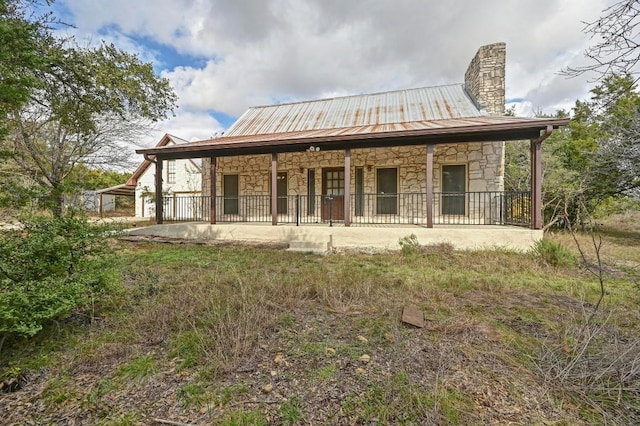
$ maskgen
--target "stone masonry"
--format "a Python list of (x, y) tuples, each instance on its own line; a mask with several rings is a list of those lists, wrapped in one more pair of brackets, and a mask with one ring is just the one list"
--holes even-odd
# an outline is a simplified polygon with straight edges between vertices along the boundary
[[(486, 109), (489, 114), (499, 116), (504, 115), (505, 105), (505, 80), (506, 44), (501, 42), (480, 47), (469, 65), (465, 75), (465, 86), (481, 108)], [(503, 190), (504, 158), (504, 141), (483, 143), (483, 153), (489, 156), (486, 161), (490, 167), (494, 167), (493, 173), (497, 190)], [(470, 179), (473, 168), (469, 167)]]

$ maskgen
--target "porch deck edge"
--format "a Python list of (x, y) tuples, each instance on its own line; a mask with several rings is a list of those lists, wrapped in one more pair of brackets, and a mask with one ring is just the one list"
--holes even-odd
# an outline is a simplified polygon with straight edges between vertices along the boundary
[(384, 250), (400, 250), (399, 239), (414, 234), (422, 245), (449, 243), (459, 250), (491, 248), (505, 248), (522, 252), (529, 250), (535, 242), (543, 238), (543, 231), (509, 226), (438, 226), (430, 229), (418, 226), (368, 227), (346, 227), (310, 226), (298, 227), (291, 225), (274, 226), (259, 224), (228, 224), (212, 225), (205, 223), (180, 223), (174, 224), (155, 225), (126, 231), (129, 235), (187, 239), (253, 242), (274, 242), (279, 243), (304, 242), (319, 244), (331, 243), (328, 246), (339, 249), (351, 249), (372, 248)]

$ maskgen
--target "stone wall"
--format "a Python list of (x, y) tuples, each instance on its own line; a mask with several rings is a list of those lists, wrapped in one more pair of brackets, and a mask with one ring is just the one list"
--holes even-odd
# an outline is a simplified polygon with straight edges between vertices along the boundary
[[(426, 146), (416, 147), (401, 147), (354, 149), (351, 154), (351, 194), (356, 194), (356, 168), (362, 167), (364, 194), (376, 194), (376, 168), (398, 168), (398, 194), (424, 194), (426, 190)], [(436, 145), (434, 153), (434, 170), (433, 179), (435, 192), (441, 192), (442, 165), (450, 164), (465, 165), (467, 174), (466, 186), (467, 192), (502, 191), (502, 165), (499, 160), (501, 153), (495, 151), (495, 143), (488, 143), (468, 143)], [(269, 202), (271, 171), (271, 154), (263, 155), (224, 157), (218, 158), (216, 191), (219, 196), (223, 195), (223, 175), (239, 175), (239, 195), (263, 196), (257, 198), (261, 204), (241, 213), (241, 215), (254, 215), (261, 218), (269, 215)], [(315, 169), (315, 195), (322, 195), (322, 168), (344, 168), (344, 151), (321, 151), (317, 152), (289, 153), (278, 154), (278, 172), (287, 172), (288, 195), (308, 196), (308, 185), (307, 178), (309, 169)], [(210, 182), (210, 167), (208, 159), (203, 159), (203, 194), (208, 195)], [(406, 209), (412, 208), (416, 216), (423, 217), (424, 206), (413, 206), (406, 205)], [(375, 207), (370, 202), (364, 216), (371, 216)], [(424, 199), (419, 197), (413, 199), (412, 203)], [(407, 212), (398, 212), (401, 216)]]

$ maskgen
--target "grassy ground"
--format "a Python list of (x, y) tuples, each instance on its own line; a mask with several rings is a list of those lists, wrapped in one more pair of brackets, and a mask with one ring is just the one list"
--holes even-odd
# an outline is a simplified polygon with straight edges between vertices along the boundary
[[(594, 317), (590, 317), (601, 290), (597, 278), (576, 263), (555, 267), (537, 257), (502, 251), (453, 252), (448, 246), (409, 247), (402, 253), (371, 254), (339, 253), (322, 256), (255, 247), (121, 244), (118, 262), (124, 289), (90, 318), (77, 316), (42, 333), (34, 342), (12, 342), (0, 356), (1, 378), (20, 377), (22, 389), (0, 395), (0, 409), (7, 424), (92, 424), (115, 425), (154, 424), (156, 419), (193, 424), (250, 425), (283, 424), (536, 424), (640, 424), (640, 290), (632, 282), (640, 260), (640, 235), (634, 228), (605, 233), (602, 257), (607, 262), (605, 300)], [(410, 303), (425, 312), (425, 328), (410, 327), (400, 321), (402, 308)], [(590, 238), (580, 236), (589, 263), (595, 261)], [(575, 246), (570, 236), (558, 234), (549, 237), (567, 247)]]

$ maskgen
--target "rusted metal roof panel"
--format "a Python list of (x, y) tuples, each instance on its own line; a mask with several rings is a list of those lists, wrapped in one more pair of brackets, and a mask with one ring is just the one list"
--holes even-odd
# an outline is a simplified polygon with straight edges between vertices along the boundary
[(319, 130), (353, 128), (357, 127), (370, 128), (385, 125), (480, 117), (485, 115), (472, 100), (462, 84), (412, 89), (293, 103), (256, 107), (251, 108), (235, 122), (225, 134), (225, 137), (276, 134)]
[[(341, 128), (311, 130), (271, 134), (236, 136), (229, 136), (177, 145), (138, 150), (135, 152), (151, 154), (163, 154), (214, 151), (222, 152), (226, 150), (244, 150), (259, 147), (300, 146), (302, 151), (312, 144), (321, 148), (326, 144), (337, 142), (369, 141), (396, 138), (430, 138), (431, 143), (440, 143), (438, 137), (443, 141), (450, 142), (449, 135), (455, 140), (459, 136), (473, 142), (475, 135), (490, 135), (492, 139), (479, 136), (477, 140), (522, 140), (522, 131), (526, 131), (529, 138), (538, 137), (540, 131), (565, 125), (569, 122), (568, 118), (559, 119), (510, 117), (506, 116), (483, 116), (471, 118), (438, 120), (418, 122), (395, 123), (367, 126), (357, 126)], [(404, 145), (396, 142), (394, 146)]]

